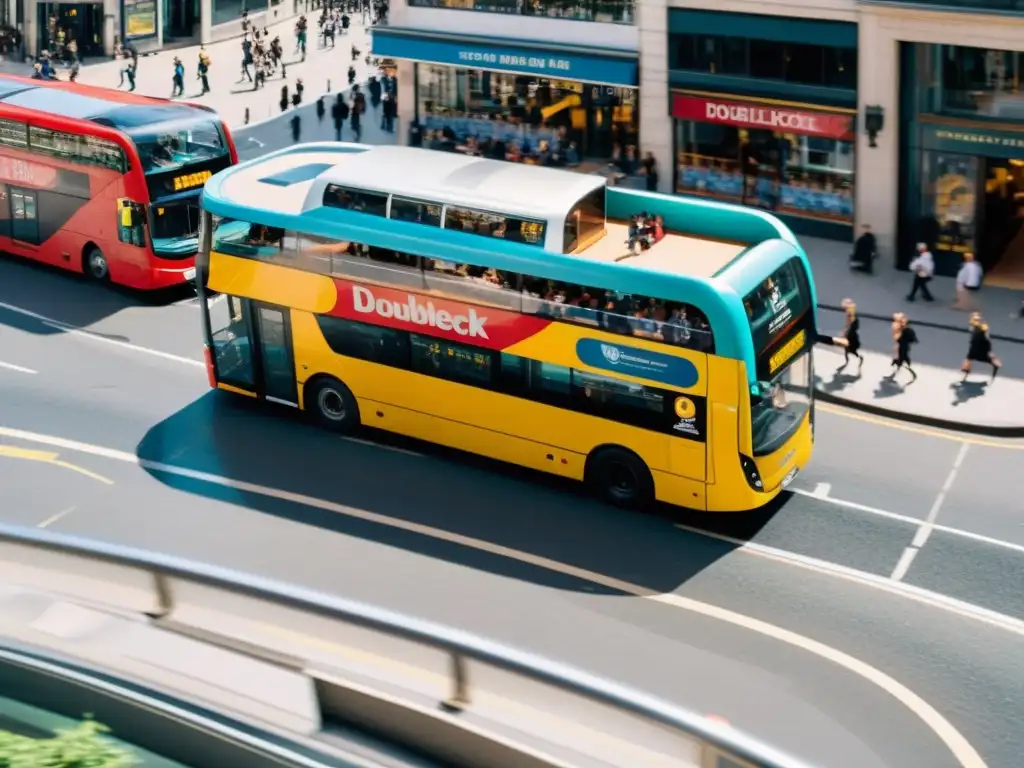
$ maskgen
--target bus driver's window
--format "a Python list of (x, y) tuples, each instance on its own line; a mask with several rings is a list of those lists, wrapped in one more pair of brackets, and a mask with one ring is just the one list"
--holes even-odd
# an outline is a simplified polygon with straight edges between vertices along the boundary
[(139, 247), (145, 247), (146, 243), (145, 232), (146, 219), (144, 206), (127, 199), (118, 199), (118, 238), (122, 242)]

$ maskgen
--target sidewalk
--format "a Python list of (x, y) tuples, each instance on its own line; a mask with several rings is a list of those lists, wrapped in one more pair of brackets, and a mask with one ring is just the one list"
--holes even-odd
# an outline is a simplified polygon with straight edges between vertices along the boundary
[[(325, 116), (322, 122), (317, 120), (315, 97), (297, 110), (291, 110), (268, 121), (234, 130), (234, 135), (240, 161), (250, 160), (273, 151), (289, 147), (296, 143), (292, 137), (291, 119), (297, 114), (301, 120), (300, 142), (335, 141), (336, 135), (330, 111), (336, 97), (334, 93), (324, 95)], [(361, 143), (380, 145), (396, 144), (400, 128), (399, 121), (395, 119), (395, 129), (393, 133), (385, 133), (380, 126), (381, 112), (370, 107), (368, 99), (367, 113), (363, 117)], [(343, 128), (342, 141), (355, 141), (347, 120)], [(344, 96), (350, 104), (350, 94), (347, 88)]]
[[(211, 44), (206, 48), (211, 60), (209, 79), (212, 92), (201, 97), (197, 71), (199, 45), (165, 51), (139, 59), (136, 94), (168, 98), (172, 90), (173, 59), (179, 56), (185, 67), (185, 100), (213, 106), (233, 130), (245, 125), (245, 111), (248, 106), (250, 123), (256, 123), (281, 114), (279, 103), (282, 85), (287, 84), (291, 96), (297, 79), (302, 79), (305, 89), (302, 103), (309, 103), (325, 92), (347, 88), (347, 71), (351, 62), (351, 48), (354, 44), (361, 53), (356, 65), (357, 82), (363, 82), (376, 70), (364, 62), (370, 50), (369, 28), (361, 25), (357, 14), (347, 35), (337, 37), (335, 48), (321, 48), (316, 35), (316, 13), (308, 17), (310, 29), (306, 61), (299, 63), (300, 55), (295, 52), (294, 18), (269, 27), (270, 40), (279, 35), (283, 45), (287, 80), (281, 79), (280, 71), (261, 89), (254, 91), (248, 80), (240, 82), (242, 52), (241, 37)], [(124, 63), (113, 60), (82, 67), (78, 82), (117, 89)], [(61, 79), (67, 79), (66, 70), (60, 69)], [(32, 69), (26, 64), (26, 75)]]
[[(840, 303), (847, 297), (856, 301), (861, 319), (871, 317), (889, 320), (895, 311), (904, 311), (918, 327), (950, 328), (967, 333), (968, 313), (954, 310), (950, 307), (955, 295), (955, 282), (952, 278), (936, 277), (929, 286), (937, 301), (929, 303), (920, 299), (912, 304), (904, 299), (909, 290), (912, 276), (893, 267), (891, 253), (876, 261), (875, 275), (850, 270), (848, 264), (852, 244), (807, 237), (800, 237), (811, 262), (818, 293), (819, 313), (822, 324), (843, 326), (838, 314), (832, 319), (830, 312), (841, 312)], [(995, 340), (1015, 340), (1024, 344), (1024, 320), (1012, 319), (1018, 316), (1024, 295), (1017, 291), (985, 286), (976, 296), (980, 310), (989, 324)]]
[(966, 384), (961, 382), (962, 375), (956, 370), (924, 364), (913, 365), (919, 379), (909, 384), (910, 375), (903, 369), (894, 382), (885, 378), (891, 373), (890, 356), (864, 350), (865, 361), (859, 375), (855, 359), (842, 373), (836, 370), (843, 361), (842, 351), (838, 348), (818, 346), (815, 359), (817, 399), (870, 413), (934, 427), (1007, 438), (1024, 438), (1024, 380), (1005, 376), (1002, 371), (994, 381), (989, 378), (991, 370), (988, 365), (974, 364), (974, 371)]

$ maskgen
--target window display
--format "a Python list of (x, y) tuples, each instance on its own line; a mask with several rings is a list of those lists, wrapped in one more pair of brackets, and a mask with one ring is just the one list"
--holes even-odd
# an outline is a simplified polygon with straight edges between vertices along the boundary
[(423, 146), (543, 165), (577, 167), (587, 159), (610, 160), (638, 143), (637, 89), (547, 79), (536, 76), (417, 64), (417, 117), (423, 129)]
[(848, 223), (853, 221), (854, 205), (854, 141), (694, 121), (676, 120), (677, 174), (675, 191), (760, 207), (775, 212)]

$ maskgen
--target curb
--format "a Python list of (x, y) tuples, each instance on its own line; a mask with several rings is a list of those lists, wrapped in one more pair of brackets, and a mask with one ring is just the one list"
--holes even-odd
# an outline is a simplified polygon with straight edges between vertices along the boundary
[[(968, 329), (959, 326), (931, 321), (926, 321), (912, 318), (913, 324), (919, 327), (931, 328), (968, 334)], [(1024, 339), (1000, 334), (990, 334), (990, 339), (1015, 344), (1024, 344)], [(858, 317), (888, 323), (892, 323), (892, 317), (857, 311)], [(845, 311), (842, 307), (835, 305), (818, 303), (816, 309), (841, 313)]]
[(1000, 426), (968, 423), (894, 410), (841, 397), (815, 386), (815, 398), (820, 401), (850, 409), (903, 422), (962, 433), (1007, 439), (1024, 438), (1024, 426)]

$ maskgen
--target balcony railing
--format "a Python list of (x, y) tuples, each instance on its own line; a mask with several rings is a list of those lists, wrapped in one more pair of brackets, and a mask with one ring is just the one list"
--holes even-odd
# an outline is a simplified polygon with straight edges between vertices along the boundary
[(409, 6), (414, 7), (454, 9), (514, 15), (606, 23), (635, 24), (635, 0), (409, 0)]

